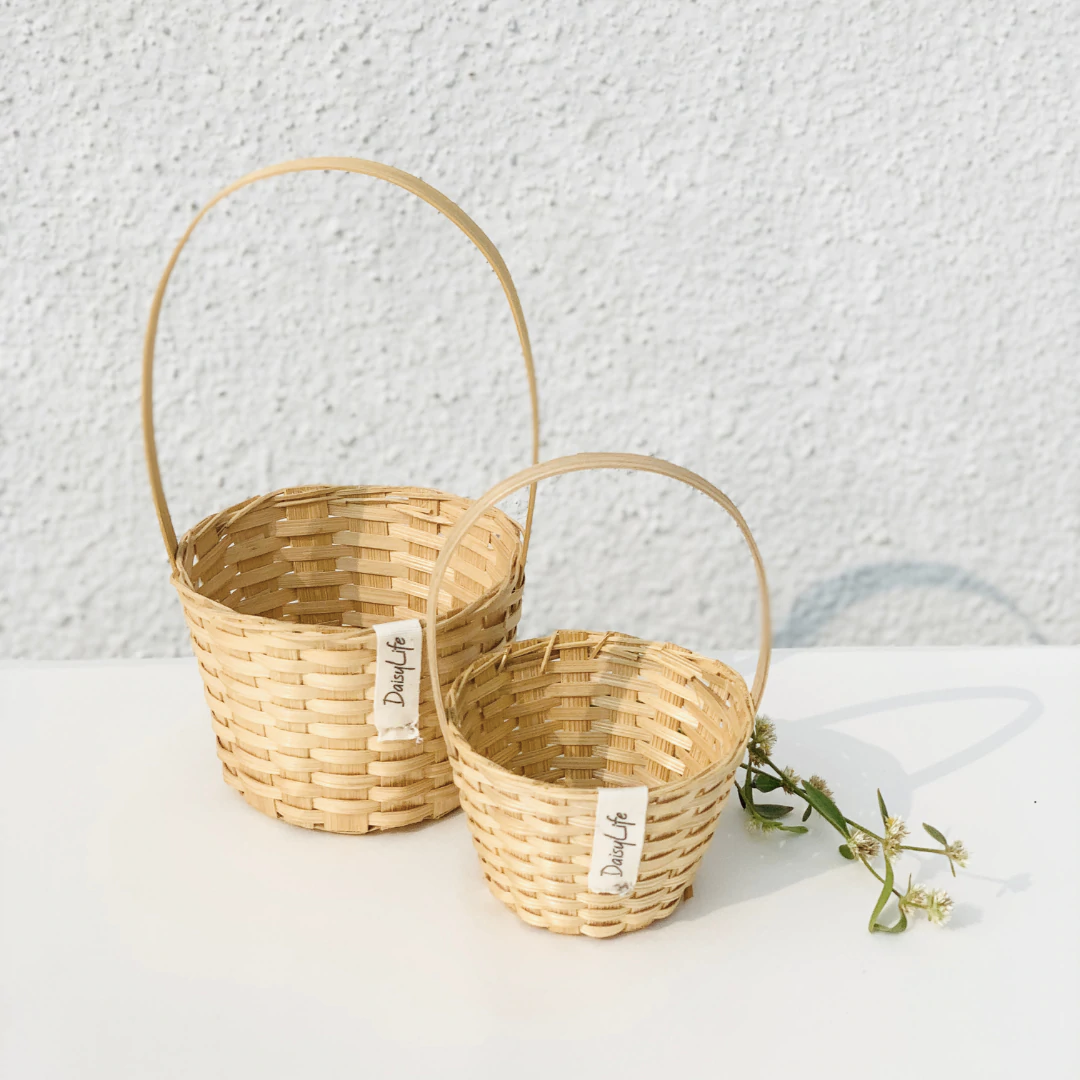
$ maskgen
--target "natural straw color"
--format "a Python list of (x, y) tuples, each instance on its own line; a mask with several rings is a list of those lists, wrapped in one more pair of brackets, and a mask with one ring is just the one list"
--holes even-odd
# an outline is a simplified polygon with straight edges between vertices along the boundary
[[(533, 460), (537, 460), (539, 432), (536, 387), (527, 329), (512, 278), (490, 240), (456, 205), (417, 178), (378, 163), (346, 158), (319, 158), (288, 162), (254, 172), (222, 191), (198, 214), (174, 250), (154, 297), (144, 346), (142, 410), (146, 456), (159, 523), (206, 690), (225, 779), (259, 810), (302, 827), (350, 833), (389, 829), (443, 816), (458, 804), (437, 719), (426, 663), (421, 674), (420, 742), (380, 742), (371, 719), (376, 649), (375, 624), (412, 617), (427, 622), (429, 575), (450, 530), (471, 507), (468, 500), (434, 490), (408, 487), (305, 487), (282, 490), (251, 499), (205, 519), (177, 541), (161, 482), (154, 436), (152, 386), (155, 339), (163, 296), (180, 254), (197, 224), (223, 197), (257, 180), (294, 172), (332, 169), (372, 176), (406, 189), (441, 211), (473, 241), (495, 271), (510, 303), (526, 366), (532, 410)], [(444, 687), (471, 662), (513, 637), (520, 612), (525, 556), (536, 494), (532, 487), (525, 532), (501, 512), (489, 510), (474, 516), (451, 560), (451, 579), (443, 584), (437, 609), (440, 637), (449, 656), (440, 673)], [(503, 438), (497, 417), (490, 423), (492, 440)]]
[[(563, 630), (547, 638), (511, 643), (470, 665), (436, 706), (468, 823), (491, 891), (528, 923), (560, 933), (604, 937), (642, 928), (668, 915), (687, 897), (746, 746), (767, 677), (770, 652), (770, 619), (766, 580), (758, 549), (741, 514), (722, 492), (694, 473), (654, 458), (622, 454), (583, 454), (536, 465), (498, 484), (464, 513), (449, 536), (431, 575), (431, 596), (440, 595), (444, 572), (451, 563), (456, 542), (492, 506), (520, 488), (546, 478), (587, 469), (635, 469), (675, 478), (710, 496), (734, 517), (754, 558), (761, 599), (761, 649), (751, 692), (738, 674), (721, 663), (679, 647), (618, 634)], [(648, 785), (645, 841), (637, 886), (626, 897), (590, 893), (588, 884), (598, 787)], [(442, 664), (442, 633), (427, 625), (428, 665)]]

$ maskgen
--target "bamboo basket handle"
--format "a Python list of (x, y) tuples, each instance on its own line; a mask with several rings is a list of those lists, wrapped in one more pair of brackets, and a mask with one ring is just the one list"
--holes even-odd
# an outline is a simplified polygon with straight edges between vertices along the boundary
[[(539, 406), (532, 352), (525, 319), (513, 280), (498, 250), (482, 230), (463, 210), (441, 193), (420, 179), (400, 170), (377, 162), (347, 157), (319, 157), (288, 161), (251, 172), (222, 190), (200, 210), (174, 249), (153, 298), (144, 344), (142, 368), (142, 421), (145, 453), (153, 497), (160, 528), (170, 562), (175, 562), (178, 547), (176, 535), (162, 486), (156, 446), (153, 413), (153, 371), (156, 337), (161, 307), (170, 278), (181, 253), (197, 225), (215, 205), (237, 190), (266, 178), (308, 171), (341, 171), (370, 176), (385, 181), (412, 193), (436, 209), (457, 226), (476, 246), (496, 273), (510, 306), (525, 363), (532, 414), (532, 462), (539, 461)], [(536, 492), (535, 484), (531, 486), (523, 542), (523, 553), (527, 553), (532, 524)]]
[[(468, 508), (448, 534), (431, 574), (427, 604), (428, 612), (437, 610), (437, 598), (450, 560), (458, 543), (483, 514), (499, 502), (527, 485), (534, 488), (540, 480), (575, 472), (604, 469), (632, 470), (652, 473), (676, 479), (709, 496), (734, 519), (749, 548), (756, 570), (760, 603), (760, 647), (751, 693), (752, 705), (755, 713), (761, 701), (768, 675), (771, 652), (771, 620), (768, 590), (764, 567), (757, 545), (740, 511), (724, 493), (699, 475), (664, 460), (648, 456), (620, 453), (582, 453), (533, 465), (500, 482)], [(425, 631), (428, 666), (433, 686), (439, 687), (436, 618), (427, 618)], [(442, 694), (437, 691), (434, 697), (441, 730), (449, 745), (448, 723)]]

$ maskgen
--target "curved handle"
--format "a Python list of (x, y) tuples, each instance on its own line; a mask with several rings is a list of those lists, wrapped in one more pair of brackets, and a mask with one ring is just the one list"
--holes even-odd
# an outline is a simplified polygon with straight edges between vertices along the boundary
[[(747, 544), (754, 562), (758, 582), (761, 612), (761, 644), (751, 694), (752, 705), (756, 713), (765, 688), (771, 656), (771, 620), (766, 575), (757, 545), (740, 511), (724, 493), (700, 476), (684, 468), (654, 457), (621, 453), (582, 453), (531, 466), (502, 481), (469, 507), (448, 534), (431, 574), (427, 610), (437, 610), (438, 593), (451, 557), (457, 544), (483, 513), (508, 496), (529, 484), (533, 489), (540, 480), (575, 472), (604, 469), (632, 470), (652, 473), (676, 479), (707, 495), (727, 511), (735, 521)], [(428, 619), (425, 629), (428, 665), (433, 687), (439, 686), (435, 619)], [(448, 724), (442, 694), (436, 692), (434, 697), (441, 730), (449, 743)]]
[[(170, 278), (181, 253), (197, 225), (215, 205), (234, 192), (259, 180), (291, 173), (311, 171), (344, 171), (370, 176), (390, 183), (412, 193), (447, 217), (474, 243), (494, 270), (510, 305), (526, 366), (532, 412), (533, 463), (539, 460), (539, 409), (534, 367), (526, 323), (514, 283), (500, 254), (485, 233), (458, 206), (425, 182), (401, 170), (372, 161), (343, 157), (322, 157), (288, 161), (254, 171), (228, 186), (207, 203), (190, 224), (174, 250), (154, 295), (144, 344), (142, 372), (142, 418), (145, 452), (153, 497), (161, 531), (170, 561), (174, 563), (177, 551), (177, 539), (163, 490), (158, 462), (153, 417), (153, 367), (156, 337), (161, 307)], [(533, 484), (530, 493), (523, 545), (527, 554), (537, 490)]]

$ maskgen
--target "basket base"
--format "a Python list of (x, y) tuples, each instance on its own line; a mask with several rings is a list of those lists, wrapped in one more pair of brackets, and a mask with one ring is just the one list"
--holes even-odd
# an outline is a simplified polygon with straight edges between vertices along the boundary
[(601, 897), (585, 891), (574, 898), (569, 898), (566, 906), (579, 908), (575, 914), (564, 912), (556, 913), (546, 906), (542, 911), (537, 898), (513, 893), (485, 868), (485, 880), (492, 895), (515, 913), (520, 918), (531, 926), (567, 936), (585, 936), (593, 938), (607, 938), (644, 929), (674, 913), (682, 903), (693, 897), (693, 884), (689, 884), (676, 896), (661, 905), (651, 906), (643, 911), (633, 911), (634, 904), (612, 897)]
[[(222, 770), (224, 782), (238, 792), (251, 807), (269, 817), (305, 829), (355, 835), (386, 831), (440, 819), (458, 809), (460, 805), (456, 789), (452, 785), (441, 792), (435, 791), (423, 805), (404, 810), (373, 812), (358, 814), (335, 813), (309, 806), (294, 806), (282, 799), (262, 793), (267, 786), (252, 781), (241, 772), (232, 770), (223, 760)], [(314, 800), (295, 800), (310, 803)]]

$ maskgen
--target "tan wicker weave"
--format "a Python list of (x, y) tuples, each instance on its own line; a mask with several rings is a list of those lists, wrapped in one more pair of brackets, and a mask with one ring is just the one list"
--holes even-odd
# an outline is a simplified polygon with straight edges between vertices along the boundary
[[(470, 665), (453, 684), (444, 704), (436, 703), (461, 799), (490, 890), (529, 924), (566, 934), (606, 937), (641, 928), (670, 914), (688, 894), (745, 750), (767, 676), (770, 651), (770, 623), (767, 588), (760, 555), (743, 518), (725, 495), (699, 476), (660, 460), (635, 455), (583, 454), (531, 467), (504, 481), (470, 507), (449, 536), (430, 579), (435, 596), (458, 539), (491, 506), (524, 486), (552, 476), (588, 469), (635, 469), (677, 478), (713, 498), (734, 517), (753, 555), (761, 595), (762, 645), (752, 691), (728, 666), (679, 647), (618, 634), (562, 630), (548, 638), (511, 643)], [(649, 790), (641, 868), (635, 889), (624, 897), (591, 893), (587, 885), (596, 814), (597, 788), (646, 784)], [(428, 665), (443, 661), (444, 643), (437, 627), (427, 626)]]
[[(429, 574), (450, 530), (471, 505), (468, 500), (426, 488), (317, 486), (288, 489), (253, 498), (205, 519), (177, 541), (161, 483), (153, 426), (152, 385), (155, 339), (161, 305), (173, 269), (195, 226), (219, 200), (256, 180), (292, 172), (332, 169), (374, 176), (410, 191), (439, 210), (465, 232), (494, 268), (510, 304), (526, 365), (533, 416), (533, 461), (538, 451), (538, 413), (534, 371), (526, 326), (513, 282), (495, 247), (463, 211), (420, 180), (378, 163), (342, 158), (319, 158), (284, 163), (248, 175), (219, 194), (198, 214), (174, 251), (154, 297), (143, 357), (143, 421), (146, 456), (158, 519), (204, 683), (225, 778), (253, 807), (298, 826), (357, 834), (409, 825), (446, 814), (458, 805), (426, 666), (421, 674), (420, 742), (380, 741), (371, 719), (376, 644), (373, 626), (392, 620), (427, 617)], [(503, 513), (485, 510), (468, 528), (468, 538), (453, 554), (449, 583), (443, 583), (438, 606), (440, 637), (449, 655), (440, 674), (445, 686), (470, 662), (513, 637), (520, 612), (525, 556), (536, 496), (531, 490), (525, 533)]]

